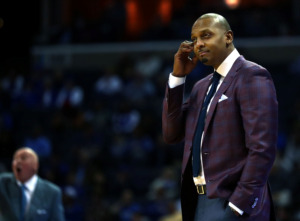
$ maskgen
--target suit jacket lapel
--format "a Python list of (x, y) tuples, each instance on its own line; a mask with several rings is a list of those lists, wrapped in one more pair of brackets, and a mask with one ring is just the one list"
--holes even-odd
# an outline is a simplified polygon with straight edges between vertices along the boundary
[(244, 59), (243, 56), (240, 56), (234, 63), (232, 67), (224, 79), (218, 90), (215, 95), (212, 101), (206, 117), (204, 132), (205, 133), (211, 120), (215, 109), (219, 99), (220, 99), (222, 95), (227, 89), (230, 85), (235, 76), (237, 71), (241, 66)]
[(11, 201), (12, 211), (14, 211), (17, 213), (15, 214), (20, 220), (21, 213), (20, 215), (21, 209), (21, 192), (16, 180), (13, 176), (11, 180), (12, 184), (13, 185), (9, 185), (8, 190), (9, 190), (9, 194), (8, 192)]
[[(199, 116), (204, 100), (205, 97), (207, 93), (207, 91), (211, 83), (212, 79), (212, 74), (203, 79), (204, 81), (203, 85), (201, 85), (197, 93), (198, 93), (196, 100), (197, 101), (197, 105), (196, 107), (197, 109), (195, 117), (194, 124), (192, 126), (192, 131), (195, 131), (198, 122)], [(200, 103), (201, 102), (203, 103)]]
[[(207, 92), (212, 80), (212, 74), (210, 74), (210, 75), (205, 78), (207, 79), (204, 79), (204, 82), (200, 89), (198, 91), (198, 95), (197, 102), (198, 100), (197, 106), (201, 107), (201, 108), (199, 108), (199, 112), (198, 112), (199, 114), (205, 97), (207, 94)], [(202, 103), (198, 102), (201, 101)]]
[(27, 212), (26, 217), (26, 221), (34, 220), (34, 216), (35, 217), (37, 212), (41, 207), (43, 200), (47, 200), (46, 196), (44, 196), (44, 192), (43, 192), (40, 178), (39, 177), (34, 191), (32, 196), (29, 209)]

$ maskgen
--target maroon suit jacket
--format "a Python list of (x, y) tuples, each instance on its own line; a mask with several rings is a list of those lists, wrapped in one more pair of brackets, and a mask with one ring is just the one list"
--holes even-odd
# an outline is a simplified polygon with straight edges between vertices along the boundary
[[(274, 220), (273, 205), (267, 179), (275, 158), (278, 121), (278, 105), (274, 85), (270, 74), (266, 69), (252, 62), (246, 60), (241, 55), (235, 62), (212, 100), (206, 119), (202, 149), (203, 166), (207, 187), (207, 197), (212, 198), (223, 198), (231, 202), (246, 213), (242, 219), (259, 221)], [(191, 160), (192, 142), (202, 104), (213, 76), (210, 74), (195, 84), (188, 100), (183, 103), (184, 84), (171, 89), (167, 85), (165, 97), (163, 103), (163, 134), (165, 142), (172, 144), (184, 141), (184, 149), (182, 165), (182, 184), (181, 193), (183, 221), (193, 220), (197, 197), (196, 191), (192, 177)], [(223, 94), (229, 98), (224, 100), (219, 100)]]

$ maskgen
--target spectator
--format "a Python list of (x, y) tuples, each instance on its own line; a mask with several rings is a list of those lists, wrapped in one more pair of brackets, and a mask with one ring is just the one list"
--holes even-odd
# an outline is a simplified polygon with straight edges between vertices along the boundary
[(62, 203), (62, 197), (60, 188), (54, 184), (42, 179), (37, 175), (38, 169), (38, 157), (32, 149), (28, 148), (21, 148), (15, 152), (12, 163), (13, 173), (4, 173), (0, 174), (0, 216), (1, 220), (6, 221), (32, 220), (63, 221), (65, 220), (64, 215), (64, 211)]

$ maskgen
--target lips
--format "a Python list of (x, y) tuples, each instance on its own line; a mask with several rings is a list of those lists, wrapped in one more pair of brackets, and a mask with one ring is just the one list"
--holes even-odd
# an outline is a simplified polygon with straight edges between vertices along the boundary
[(207, 51), (199, 51), (198, 54), (199, 52), (199, 56), (203, 56), (209, 52)]

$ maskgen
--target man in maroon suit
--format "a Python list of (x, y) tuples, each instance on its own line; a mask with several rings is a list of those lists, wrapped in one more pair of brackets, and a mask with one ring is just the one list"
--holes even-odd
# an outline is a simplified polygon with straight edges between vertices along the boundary
[[(244, 59), (235, 48), (233, 42), (233, 34), (227, 21), (220, 15), (211, 13), (204, 15), (197, 19), (192, 28), (191, 35), (191, 41), (183, 41), (174, 57), (173, 71), (170, 75), (163, 104), (163, 134), (165, 142), (172, 144), (185, 140), (182, 167), (182, 180), (181, 197), (183, 221), (251, 220), (260, 221), (275, 220), (272, 200), (268, 183), (268, 176), (274, 161), (276, 148), (278, 116), (278, 107), (275, 89), (270, 73), (266, 69), (259, 65)], [(199, 59), (204, 64), (214, 67), (215, 72), (202, 79), (195, 84), (188, 100), (183, 103), (183, 98), (185, 78), (195, 67)], [(195, 55), (192, 59), (189, 55), (193, 51)]]

